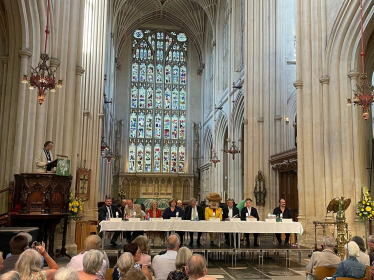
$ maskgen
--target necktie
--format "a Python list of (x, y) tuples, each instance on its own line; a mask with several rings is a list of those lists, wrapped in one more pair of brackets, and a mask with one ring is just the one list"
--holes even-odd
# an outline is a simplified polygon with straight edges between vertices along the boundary
[(107, 207), (110, 219), (111, 217), (112, 219), (112, 216), (111, 207)]
[(196, 218), (196, 210), (194, 207), (193, 212), (193, 220), (197, 219)]

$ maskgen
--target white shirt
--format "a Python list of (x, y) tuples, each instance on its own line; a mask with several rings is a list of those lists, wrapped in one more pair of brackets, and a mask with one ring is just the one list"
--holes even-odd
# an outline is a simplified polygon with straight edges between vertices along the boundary
[(251, 216), (251, 208), (248, 208), (247, 206), (248, 217)]
[(176, 260), (177, 255), (177, 251), (169, 250), (164, 254), (155, 256), (152, 262), (152, 268), (154, 275), (157, 280), (166, 280), (170, 272), (176, 270), (175, 262)]
[[(198, 217), (198, 215), (197, 206), (193, 207), (195, 208), (191, 208), (191, 221), (193, 221), (197, 218), (196, 217)], [(194, 212), (195, 211), (195, 219), (194, 218), (193, 216)]]
[(232, 217), (233, 215), (233, 209), (232, 208), (228, 208), (228, 217)]

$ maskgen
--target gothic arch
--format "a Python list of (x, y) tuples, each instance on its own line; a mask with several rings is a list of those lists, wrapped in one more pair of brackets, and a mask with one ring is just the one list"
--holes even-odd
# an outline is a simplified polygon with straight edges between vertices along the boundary
[(242, 133), (244, 114), (244, 95), (240, 90), (235, 100), (234, 106), (235, 108), (234, 120), (235, 128), (235, 138), (237, 139), (241, 137)]
[(204, 164), (208, 162), (209, 162), (212, 157), (213, 139), (211, 128), (209, 125), (208, 125), (206, 129), (203, 141), (203, 161), (202, 163)]

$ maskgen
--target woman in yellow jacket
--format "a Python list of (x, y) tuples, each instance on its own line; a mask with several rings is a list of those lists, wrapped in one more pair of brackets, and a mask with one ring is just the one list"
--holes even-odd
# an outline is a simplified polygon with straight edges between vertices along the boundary
[[(210, 206), (205, 209), (205, 220), (209, 221), (208, 220), (213, 217), (218, 218), (222, 221), (222, 208), (219, 207), (219, 204), (222, 199), (220, 195), (216, 193), (211, 193), (205, 198), (207, 199), (209, 203), (207, 204)], [(211, 245), (214, 245), (213, 238), (213, 233), (209, 233), (210, 237), (210, 241)]]

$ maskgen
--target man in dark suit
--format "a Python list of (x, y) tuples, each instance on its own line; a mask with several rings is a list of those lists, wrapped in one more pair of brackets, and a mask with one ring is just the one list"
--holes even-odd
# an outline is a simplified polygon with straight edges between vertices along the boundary
[[(108, 218), (116, 218), (118, 212), (118, 217), (122, 219), (123, 215), (120, 210), (116, 205), (112, 204), (112, 199), (110, 198), (106, 198), (105, 203), (99, 210), (99, 214), (98, 219), (100, 224), (100, 222), (107, 219)], [(119, 231), (115, 231), (112, 238), (110, 242), (112, 246), (117, 246), (116, 242), (121, 232)], [(100, 225), (98, 227), (99, 232), (99, 236), (103, 239), (102, 234), (100, 231)]]
[[(227, 201), (227, 207), (224, 207), (222, 210), (222, 219), (223, 221), (227, 221), (230, 219), (228, 218), (236, 217), (234, 218), (239, 218), (239, 209), (235, 206), (234, 205), (234, 200), (230, 198)], [(225, 240), (226, 245), (230, 245), (229, 233), (225, 233)], [(238, 239), (237, 240), (238, 242)]]
[[(197, 205), (197, 202), (195, 198), (191, 198), (190, 203), (191, 204), (187, 206), (185, 210), (185, 220), (194, 221), (196, 221), (196, 217), (199, 220), (205, 220), (205, 217), (204, 212), (202, 207)], [(190, 241), (189, 246), (192, 247), (193, 245), (193, 236), (194, 232), (190, 232)], [(198, 232), (197, 245), (197, 246), (201, 246), (200, 240), (202, 233), (203, 232)]]
[[(256, 208), (252, 207), (252, 200), (249, 198), (247, 198), (244, 206), (241, 211), (241, 220), (245, 221), (248, 218), (256, 218), (258, 222), (259, 218), (258, 213)], [(259, 246), (257, 242), (258, 237), (258, 233), (253, 233), (254, 237), (254, 246), (257, 247)], [(247, 246), (248, 247), (250, 246), (249, 235), (249, 233), (245, 233), (245, 235)]]
[[(279, 198), (279, 207), (278, 207), (274, 209), (273, 214), (276, 215), (280, 216), (280, 214), (282, 214), (282, 218), (288, 219), (292, 219), (292, 214), (290, 209), (286, 207), (286, 203), (285, 199), (281, 198), (280, 200)], [(285, 246), (286, 246), (290, 245), (288, 244), (290, 236), (290, 233), (286, 233), (285, 236)], [(277, 233), (275, 234), (279, 245), (281, 245), (282, 240), (281, 239), (281, 234), (279, 233)]]

